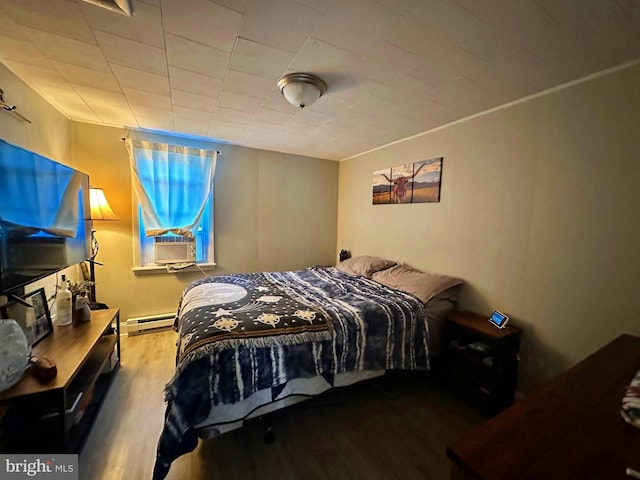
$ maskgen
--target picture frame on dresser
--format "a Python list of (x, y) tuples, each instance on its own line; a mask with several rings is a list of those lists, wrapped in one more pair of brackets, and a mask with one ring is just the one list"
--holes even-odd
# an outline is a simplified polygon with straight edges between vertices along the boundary
[(30, 293), (21, 296), (22, 302), (15, 301), (10, 303), (6, 309), (9, 318), (15, 319), (25, 332), (29, 346), (33, 347), (53, 332), (53, 326), (44, 288), (40, 288)]

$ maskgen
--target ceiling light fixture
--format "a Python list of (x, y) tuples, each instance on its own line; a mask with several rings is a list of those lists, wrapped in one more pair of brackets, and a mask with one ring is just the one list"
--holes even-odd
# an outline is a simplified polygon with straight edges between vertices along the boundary
[(291, 73), (280, 78), (277, 84), (282, 94), (289, 103), (301, 109), (312, 104), (326, 92), (327, 86), (325, 82), (315, 75), (304, 73)]
[(109, 10), (129, 16), (132, 16), (133, 12), (132, 7), (131, 0), (83, 0), (84, 2), (96, 5)]

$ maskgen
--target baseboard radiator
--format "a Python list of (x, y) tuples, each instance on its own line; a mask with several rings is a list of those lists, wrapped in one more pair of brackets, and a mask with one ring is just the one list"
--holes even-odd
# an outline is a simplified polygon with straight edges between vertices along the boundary
[(146, 332), (146, 331), (170, 327), (174, 323), (175, 313), (168, 313), (166, 314), (160, 314), (138, 317), (128, 318), (126, 322), (126, 329), (127, 335), (134, 335)]

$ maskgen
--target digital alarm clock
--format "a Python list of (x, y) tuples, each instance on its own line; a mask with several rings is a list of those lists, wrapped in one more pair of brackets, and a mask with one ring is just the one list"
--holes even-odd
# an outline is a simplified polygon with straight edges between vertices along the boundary
[(491, 315), (489, 319), (488, 319), (490, 323), (491, 323), (498, 328), (504, 328), (508, 322), (509, 318), (508, 316), (496, 310), (491, 314)]

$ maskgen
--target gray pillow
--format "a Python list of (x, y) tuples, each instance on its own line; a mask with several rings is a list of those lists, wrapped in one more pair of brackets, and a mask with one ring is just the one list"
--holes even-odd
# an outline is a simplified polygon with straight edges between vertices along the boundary
[(437, 295), (457, 285), (461, 285), (464, 282), (458, 278), (446, 275), (436, 274), (423, 272), (407, 265), (396, 265), (384, 270), (376, 272), (372, 276), (373, 280), (392, 288), (410, 293), (421, 299), (425, 304)]
[(396, 265), (396, 262), (372, 256), (357, 256), (338, 263), (335, 268), (345, 273), (356, 276), (363, 276), (370, 279), (374, 273)]

